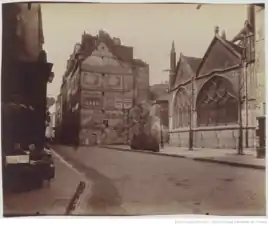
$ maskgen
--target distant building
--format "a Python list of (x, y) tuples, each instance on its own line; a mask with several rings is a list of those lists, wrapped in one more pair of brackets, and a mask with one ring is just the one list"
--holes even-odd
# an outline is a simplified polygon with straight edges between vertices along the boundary
[(67, 144), (71, 144), (75, 142), (86, 145), (93, 145), (99, 142), (106, 142), (113, 143), (117, 141), (126, 141), (127, 138), (121, 133), (122, 127), (126, 127), (128, 110), (133, 106), (133, 102), (138, 103), (142, 101), (147, 101), (149, 96), (149, 65), (141, 60), (133, 58), (133, 48), (131, 47), (122, 45), (120, 39), (116, 38), (112, 38), (105, 31), (100, 31), (98, 35), (94, 36), (84, 33), (82, 36), (81, 44), (76, 44), (74, 51), (68, 60), (65, 74), (63, 78), (59, 100), (61, 115), (61, 121), (57, 124), (61, 129), (60, 135), (62, 141)]
[[(174, 43), (171, 51), (170, 96), (171, 94), (170, 109), (170, 143), (179, 146), (187, 147), (192, 144), (193, 147), (218, 148), (237, 148), (238, 144), (239, 122), (238, 118), (239, 114), (239, 92), (241, 89), (243, 103), (242, 107), (244, 138), (243, 146), (248, 147), (254, 147), (255, 143), (255, 137), (256, 117), (255, 113), (256, 95), (256, 82), (254, 70), (255, 57), (254, 46), (254, 32), (251, 18), (249, 13), (249, 19), (246, 21), (245, 26), (232, 40), (227, 40), (225, 32), (220, 33), (219, 28), (215, 27), (215, 34), (203, 58), (188, 57), (181, 54), (178, 63), (176, 61), (176, 53)], [(245, 73), (242, 64), (243, 54), (246, 53), (246, 68)], [(245, 40), (247, 41), (247, 48), (245, 53), (242, 48)], [(239, 81), (240, 77), (243, 84), (239, 88)], [(241, 38), (241, 34), (247, 36), (247, 39)]]
[(169, 86), (169, 84), (167, 83), (163, 83), (159, 84), (155, 84), (150, 86), (150, 100), (154, 101), (155, 100), (163, 96), (164, 95), (168, 94)]

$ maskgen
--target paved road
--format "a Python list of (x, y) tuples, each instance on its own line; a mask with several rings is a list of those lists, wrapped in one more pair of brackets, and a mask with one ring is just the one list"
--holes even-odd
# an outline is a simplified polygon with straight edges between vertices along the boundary
[(86, 178), (92, 182), (91, 192), (83, 198), (84, 204), (84, 208), (83, 213), (97, 215), (130, 215), (153, 214), (195, 214), (232, 215), (265, 215), (265, 172), (259, 170), (231, 167), (224, 165), (199, 162), (188, 159), (184, 159), (153, 155), (142, 154), (133, 152), (125, 152), (95, 147), (87, 148), (82, 146), (76, 151), (69, 147), (59, 146), (55, 146), (55, 150), (76, 168), (81, 172), (85, 174)]

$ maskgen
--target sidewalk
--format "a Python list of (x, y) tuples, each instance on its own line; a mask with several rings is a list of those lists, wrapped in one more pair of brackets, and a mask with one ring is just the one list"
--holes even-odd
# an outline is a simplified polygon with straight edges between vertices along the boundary
[(44, 183), (43, 188), (22, 193), (9, 193), (4, 195), (3, 207), (4, 215), (8, 216), (23, 215), (27, 216), (32, 215), (64, 215), (66, 209), (70, 200), (73, 196), (79, 183), (83, 178), (72, 169), (65, 164), (61, 160), (58, 156), (53, 153), (54, 163), (55, 161), (56, 174), (55, 179), (51, 181), (50, 185)]
[(151, 154), (168, 156), (173, 157), (186, 158), (198, 161), (202, 161), (207, 162), (225, 164), (231, 166), (245, 167), (249, 168), (265, 170), (266, 166), (265, 159), (256, 158), (256, 149), (244, 149), (244, 155), (237, 155), (237, 149), (210, 149), (194, 148), (192, 152), (187, 148), (173, 146), (167, 145), (158, 152), (154, 152), (142, 150), (134, 150), (130, 149), (130, 146), (124, 145), (110, 145), (108, 146), (102, 146), (109, 149), (112, 149), (126, 151), (139, 152), (147, 154)]

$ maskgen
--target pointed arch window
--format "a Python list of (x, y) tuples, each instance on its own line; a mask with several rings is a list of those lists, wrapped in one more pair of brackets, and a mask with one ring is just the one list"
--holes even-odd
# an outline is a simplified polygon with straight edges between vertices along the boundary
[(186, 127), (189, 125), (190, 113), (190, 101), (189, 96), (186, 90), (187, 89), (180, 88), (176, 94), (174, 101), (173, 117), (173, 129), (179, 128), (182, 127)]
[(211, 79), (203, 86), (198, 95), (196, 108), (197, 110), (197, 124), (200, 126), (207, 125), (205, 126), (212, 125), (221, 125), (228, 124), (237, 123), (238, 119), (238, 101), (235, 95), (233, 90), (232, 83), (222, 77), (216, 76)]

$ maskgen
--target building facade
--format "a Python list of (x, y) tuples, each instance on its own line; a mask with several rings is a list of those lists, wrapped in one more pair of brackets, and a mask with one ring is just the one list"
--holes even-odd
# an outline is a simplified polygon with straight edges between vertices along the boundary
[(70, 144), (76, 142), (83, 145), (94, 145), (101, 142), (109, 143), (122, 142), (127, 141), (126, 132), (123, 132), (127, 126), (127, 118), (128, 110), (136, 103), (149, 100), (149, 66), (141, 60), (133, 58), (133, 48), (128, 46), (124, 46), (118, 38), (111, 38), (109, 34), (101, 30), (98, 35), (94, 36), (85, 33), (83, 34), (81, 43), (76, 45), (73, 53), (67, 63), (66, 72), (64, 76), (60, 94), (61, 98), (61, 116), (62, 120), (58, 123), (61, 128), (61, 139)]
[[(255, 46), (254, 17), (252, 15), (253, 7), (249, 7), (248, 19), (240, 32), (231, 40), (227, 40), (225, 32), (220, 35), (218, 26), (216, 27), (214, 37), (203, 58), (199, 59), (192, 57), (188, 57), (181, 54), (178, 63), (176, 63), (176, 54), (174, 45), (172, 46), (171, 55), (170, 93), (171, 99), (169, 104), (170, 114), (170, 143), (179, 146), (187, 147), (190, 146), (201, 148), (237, 148), (239, 139), (239, 130), (242, 126), (243, 134), (243, 145), (246, 147), (255, 147), (256, 112), (257, 94), (256, 89), (257, 85), (255, 73)], [(239, 116), (242, 115), (242, 123), (240, 123)]]
[(265, 43), (264, 39), (265, 29), (264, 25), (265, 17), (265, 11), (264, 4), (262, 5), (256, 5), (254, 6), (255, 16), (255, 48), (256, 55), (255, 60), (255, 71), (257, 86), (256, 105), (257, 103), (256, 112), (257, 116), (264, 116), (265, 114), (266, 101), (265, 98)]
[[(6, 3), (2, 5), (2, 58), (1, 77), (2, 81), (1, 92), (1, 102), (2, 106), (7, 106), (2, 108), (2, 119), (7, 115), (12, 120), (6, 120), (2, 129), (7, 131), (2, 138), (4, 147), (9, 150), (13, 148), (10, 144), (18, 143), (27, 147), (29, 141), (35, 144), (36, 148), (42, 149), (44, 145), (47, 98), (47, 83), (52, 82), (54, 74), (52, 72), (53, 64), (47, 61), (46, 53), (43, 48), (44, 40), (43, 34), (41, 4), (37, 3)], [(19, 114), (14, 116), (13, 111), (8, 109), (10, 103), (17, 105), (19, 110)], [(19, 129), (12, 129), (14, 120), (15, 124)], [(30, 120), (31, 124), (26, 118), (31, 115)]]

